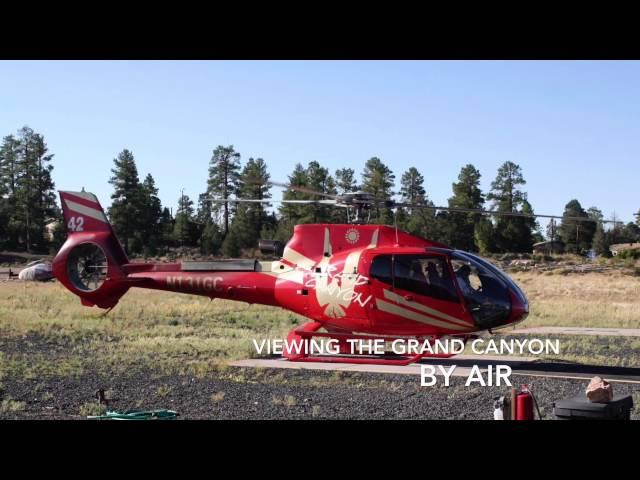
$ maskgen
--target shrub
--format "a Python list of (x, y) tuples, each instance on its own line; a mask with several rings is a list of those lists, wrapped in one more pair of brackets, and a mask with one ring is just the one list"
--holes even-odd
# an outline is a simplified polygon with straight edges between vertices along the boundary
[(21, 401), (17, 401), (10, 398), (6, 398), (0, 402), (0, 413), (23, 411), (25, 409), (26, 403)]
[(628, 249), (620, 251), (617, 256), (619, 259), (623, 259), (626, 260), (631, 259), (635, 260), (640, 259), (640, 248), (636, 248), (634, 249)]
[(106, 412), (106, 406), (95, 402), (90, 402), (82, 405), (79, 412), (81, 416), (95, 416), (104, 415)]

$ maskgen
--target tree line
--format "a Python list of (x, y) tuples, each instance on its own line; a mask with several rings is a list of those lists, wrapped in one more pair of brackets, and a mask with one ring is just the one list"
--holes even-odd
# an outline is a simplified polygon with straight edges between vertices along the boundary
[[(213, 150), (209, 160), (207, 186), (195, 201), (182, 191), (175, 213), (161, 203), (153, 176), (149, 172), (141, 181), (133, 153), (126, 148), (115, 157), (110, 180), (113, 190), (107, 214), (126, 251), (131, 254), (156, 255), (177, 247), (196, 247), (205, 255), (238, 256), (256, 247), (259, 238), (270, 238), (287, 242), (296, 224), (313, 223), (346, 223), (346, 209), (317, 204), (281, 204), (271, 212), (270, 204), (225, 202), (220, 199), (234, 198), (271, 200), (267, 163), (261, 157), (250, 157), (245, 163), (233, 145), (219, 146)], [(580, 252), (591, 249), (602, 255), (609, 255), (609, 244), (640, 241), (640, 214), (635, 223), (605, 228), (602, 212), (596, 206), (585, 210), (577, 199), (572, 199), (565, 207), (563, 216), (591, 218), (595, 222), (579, 222), (566, 218), (559, 223), (549, 222), (544, 233), (535, 218), (504, 216), (487, 217), (479, 214), (438, 211), (420, 208), (376, 208), (371, 213), (371, 223), (394, 225), (413, 234), (461, 249), (483, 253), (531, 252), (533, 244), (546, 239), (561, 242), (567, 251)], [(35, 251), (56, 250), (64, 240), (65, 234), (51, 176), (53, 155), (48, 152), (43, 136), (24, 126), (17, 134), (4, 137), (0, 152), (0, 246), (4, 249)], [(410, 167), (397, 178), (392, 169), (377, 156), (365, 161), (359, 178), (353, 168), (341, 168), (332, 173), (317, 161), (296, 164), (288, 179), (289, 184), (332, 195), (363, 191), (380, 200), (398, 199), (405, 204), (435, 206), (428, 194), (424, 176), (417, 167)], [(480, 189), (481, 172), (471, 164), (462, 167), (448, 200), (448, 207), (495, 210), (501, 212), (535, 213), (524, 189), (526, 182), (520, 165), (508, 161), (500, 166), (488, 192)], [(320, 197), (305, 192), (286, 190), (283, 195), (284, 200), (312, 200)]]

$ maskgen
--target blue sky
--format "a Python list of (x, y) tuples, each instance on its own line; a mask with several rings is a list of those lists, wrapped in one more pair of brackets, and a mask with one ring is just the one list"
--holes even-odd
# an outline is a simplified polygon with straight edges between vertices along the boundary
[[(423, 173), (428, 194), (436, 204), (445, 205), (461, 167), (470, 162), (482, 172), (482, 188), (487, 192), (499, 166), (508, 159), (522, 166), (530, 201), (538, 214), (561, 214), (566, 202), (576, 197), (584, 207), (597, 206), (609, 217), (614, 213), (623, 221), (631, 221), (640, 204), (638, 167), (640, 163), (640, 62), (609, 61), (225, 61), (0, 61), (0, 135), (12, 134), (25, 124), (44, 135), (54, 159), (56, 188), (72, 190), (84, 188), (97, 194), (106, 208), (112, 190), (108, 182), (114, 158), (124, 147), (134, 152), (141, 178), (151, 171), (164, 204), (175, 208), (182, 187), (194, 200), (205, 189), (209, 159), (215, 146), (233, 144), (244, 159), (261, 156), (266, 160), (273, 180), (285, 181), (296, 163), (315, 160), (332, 170), (350, 165), (359, 175), (366, 159), (377, 155), (395, 171), (397, 184), (403, 171), (414, 165)], [(273, 189), (274, 198), (282, 198), (279, 190)]]

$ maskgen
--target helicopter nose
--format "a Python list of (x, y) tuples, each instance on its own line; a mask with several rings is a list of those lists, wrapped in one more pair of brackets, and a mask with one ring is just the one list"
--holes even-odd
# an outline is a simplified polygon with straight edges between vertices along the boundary
[(514, 292), (511, 288), (509, 291), (511, 299), (511, 306), (512, 304), (511, 313), (509, 319), (507, 323), (511, 324), (518, 323), (525, 320), (528, 316), (529, 312), (529, 304), (527, 299), (522, 292)]

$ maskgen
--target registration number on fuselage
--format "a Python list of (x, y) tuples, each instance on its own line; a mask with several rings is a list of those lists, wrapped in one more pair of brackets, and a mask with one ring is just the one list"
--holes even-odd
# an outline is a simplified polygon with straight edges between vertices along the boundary
[(214, 291), (219, 292), (223, 290), (221, 283), (222, 283), (223, 279), (222, 277), (210, 277), (208, 276), (204, 277), (196, 276), (198, 277), (186, 276), (166, 276), (166, 282), (167, 286), (173, 288), (185, 288), (204, 291)]

